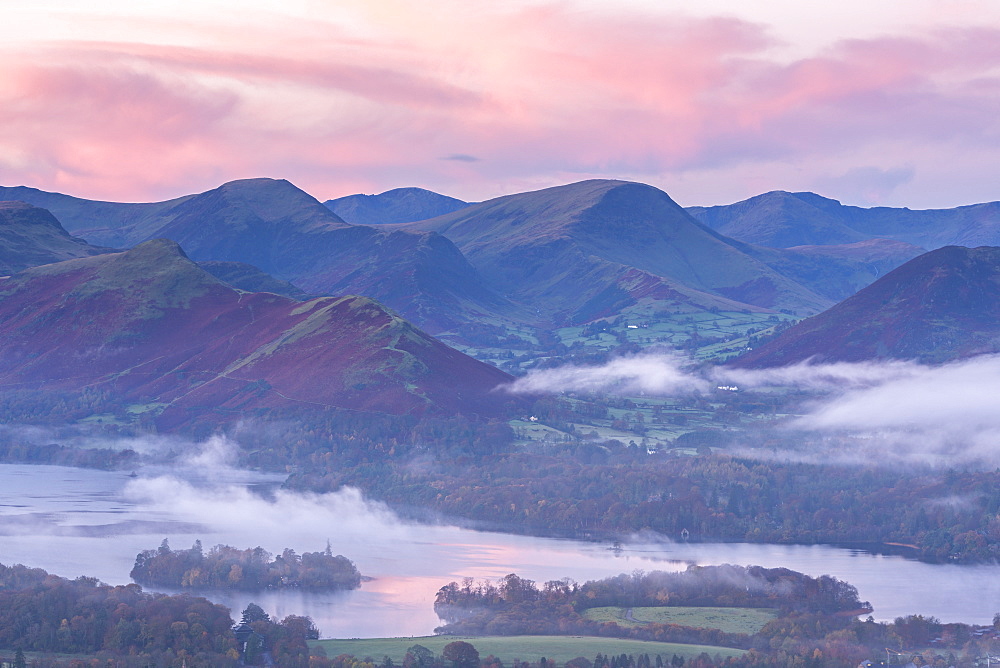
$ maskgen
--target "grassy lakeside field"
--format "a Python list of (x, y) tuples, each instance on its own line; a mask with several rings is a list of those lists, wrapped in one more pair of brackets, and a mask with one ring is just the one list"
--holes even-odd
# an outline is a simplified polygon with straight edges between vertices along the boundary
[(765, 608), (699, 607), (639, 607), (631, 608), (631, 620), (628, 615), (629, 608), (613, 607), (597, 607), (585, 610), (583, 614), (586, 618), (601, 622), (614, 622), (620, 626), (628, 628), (650, 624), (675, 624), (697, 628), (708, 628), (717, 629), (729, 633), (756, 634), (769, 622), (777, 616), (776, 611)]
[(713, 657), (717, 654), (724, 658), (743, 655), (743, 650), (713, 646), (694, 645), (584, 636), (490, 636), (480, 637), (431, 636), (417, 637), (342, 640), (330, 639), (311, 642), (311, 646), (322, 646), (329, 657), (348, 653), (359, 658), (370, 657), (379, 661), (387, 655), (397, 664), (401, 664), (408, 648), (416, 644), (422, 645), (438, 655), (448, 643), (461, 639), (474, 645), (482, 658), (492, 654), (502, 659), (506, 664), (516, 659), (523, 661), (536, 662), (542, 657), (562, 663), (581, 656), (591, 659), (598, 654), (648, 654), (653, 660), (658, 653), (667, 661), (675, 654), (688, 659), (705, 652)]

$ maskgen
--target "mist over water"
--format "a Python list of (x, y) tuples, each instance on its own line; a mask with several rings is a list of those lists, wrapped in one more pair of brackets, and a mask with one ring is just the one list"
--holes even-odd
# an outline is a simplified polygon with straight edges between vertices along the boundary
[[(354, 560), (363, 574), (372, 578), (357, 591), (320, 594), (299, 592), (204, 593), (207, 597), (230, 607), (235, 617), (252, 600), (279, 618), (292, 613), (312, 616), (325, 637), (427, 636), (440, 622), (432, 610), (434, 595), (441, 586), (464, 577), (499, 577), (512, 572), (539, 582), (570, 577), (580, 582), (637, 570), (682, 570), (692, 563), (783, 566), (812, 575), (830, 574), (853, 583), (874, 606), (878, 620), (913, 613), (937, 616), (946, 621), (990, 623), (1000, 597), (1000, 566), (935, 565), (835, 547), (673, 543), (653, 535), (638, 536), (615, 551), (606, 544), (478, 532), (446, 525), (423, 525), (402, 521), (387, 508), (350, 489), (323, 495), (293, 493), (279, 489), (280, 478), (220, 466), (210, 474), (202, 452), (174, 470), (140, 470), (134, 479), (124, 473), (41, 466), (0, 465), (0, 562), (32, 565), (66, 577), (90, 575), (112, 584), (125, 584), (137, 552), (156, 547), (165, 536), (174, 549), (186, 549), (198, 538), (207, 548), (220, 542), (242, 548), (260, 546), (275, 554), (287, 546), (299, 552), (323, 550), (329, 538), (334, 551)], [(226, 462), (226, 443), (208, 446), (213, 463)]]

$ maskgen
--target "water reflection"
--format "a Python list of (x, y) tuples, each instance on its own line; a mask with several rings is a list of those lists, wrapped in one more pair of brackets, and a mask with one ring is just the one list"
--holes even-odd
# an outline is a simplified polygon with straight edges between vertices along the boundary
[[(321, 550), (329, 538), (334, 549), (355, 561), (362, 573), (373, 578), (355, 592), (319, 594), (298, 592), (214, 593), (207, 595), (238, 613), (252, 600), (277, 617), (299, 613), (311, 616), (327, 637), (359, 637), (428, 635), (439, 622), (431, 607), (435, 593), (443, 584), (466, 577), (498, 577), (514, 572), (539, 582), (567, 577), (584, 581), (636, 570), (682, 570), (690, 564), (754, 564), (786, 567), (813, 575), (830, 574), (853, 583), (874, 606), (876, 619), (887, 619), (914, 612), (950, 621), (990, 623), (1000, 600), (1000, 566), (930, 565), (895, 556), (824, 546), (671, 543), (646, 537), (622, 544), (620, 551), (605, 544), (475, 532), (450, 526), (417, 525), (403, 522), (381, 505), (367, 502), (355, 491), (324, 495), (294, 494), (277, 489), (278, 478), (231, 470), (210, 479), (175, 471), (143, 472), (134, 480), (125, 474), (41, 466), (0, 465), (0, 562), (33, 565), (67, 577), (91, 575), (113, 584), (129, 583), (128, 573), (139, 550), (155, 548), (166, 535), (175, 549), (186, 548), (199, 538), (206, 547), (222, 542), (242, 548), (260, 545), (274, 554), (289, 546), (299, 552)], [(264, 496), (251, 491), (252, 486), (267, 490)]]

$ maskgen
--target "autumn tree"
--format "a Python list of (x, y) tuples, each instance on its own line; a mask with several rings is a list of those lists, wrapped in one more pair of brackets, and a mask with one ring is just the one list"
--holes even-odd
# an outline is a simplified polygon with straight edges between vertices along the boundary
[(478, 650), (470, 643), (463, 641), (454, 641), (445, 646), (443, 649), (442, 655), (445, 660), (452, 662), (453, 668), (476, 668), (479, 664), (480, 660)]

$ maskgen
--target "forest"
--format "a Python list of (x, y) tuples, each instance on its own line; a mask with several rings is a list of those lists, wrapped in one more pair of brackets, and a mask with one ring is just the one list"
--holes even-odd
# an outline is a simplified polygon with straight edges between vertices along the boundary
[[(645, 450), (614, 444), (584, 443), (478, 457), (438, 458), (430, 455), (401, 460), (390, 458), (338, 467), (322, 452), (310, 454), (311, 466), (293, 474), (285, 485), (295, 489), (329, 491), (349, 484), (395, 506), (428, 508), (451, 517), (476, 521), (485, 528), (534, 534), (608, 539), (650, 529), (674, 540), (686, 535), (693, 541), (862, 545), (874, 549), (887, 542), (911, 546), (909, 554), (928, 561), (989, 562), (1000, 558), (1000, 471), (940, 470), (927, 467), (881, 467), (874, 464), (842, 465), (759, 460), (719, 453), (694, 456), (648, 455)], [(934, 502), (958, 497), (968, 500), (965, 504)]]
[[(95, 656), (102, 666), (113, 665), (129, 668), (180, 666), (226, 667), (239, 665), (240, 655), (229, 610), (200, 597), (145, 593), (139, 585), (109, 586), (87, 576), (71, 580), (21, 565), (0, 565), (0, 647), (23, 652), (48, 652)], [(278, 623), (257, 613), (253, 619), (254, 627), (280, 665), (301, 668), (308, 666), (308, 641), (319, 635), (309, 618), (289, 616)]]
[(353, 562), (341, 555), (334, 555), (330, 545), (322, 552), (306, 552), (300, 555), (290, 548), (284, 549), (280, 555), (274, 556), (259, 547), (241, 550), (227, 545), (216, 545), (205, 553), (199, 540), (188, 550), (172, 550), (165, 538), (158, 549), (139, 552), (129, 576), (137, 583), (150, 586), (199, 590), (225, 589), (255, 591), (266, 589), (297, 588), (314, 591), (355, 589), (361, 585), (361, 575)]

